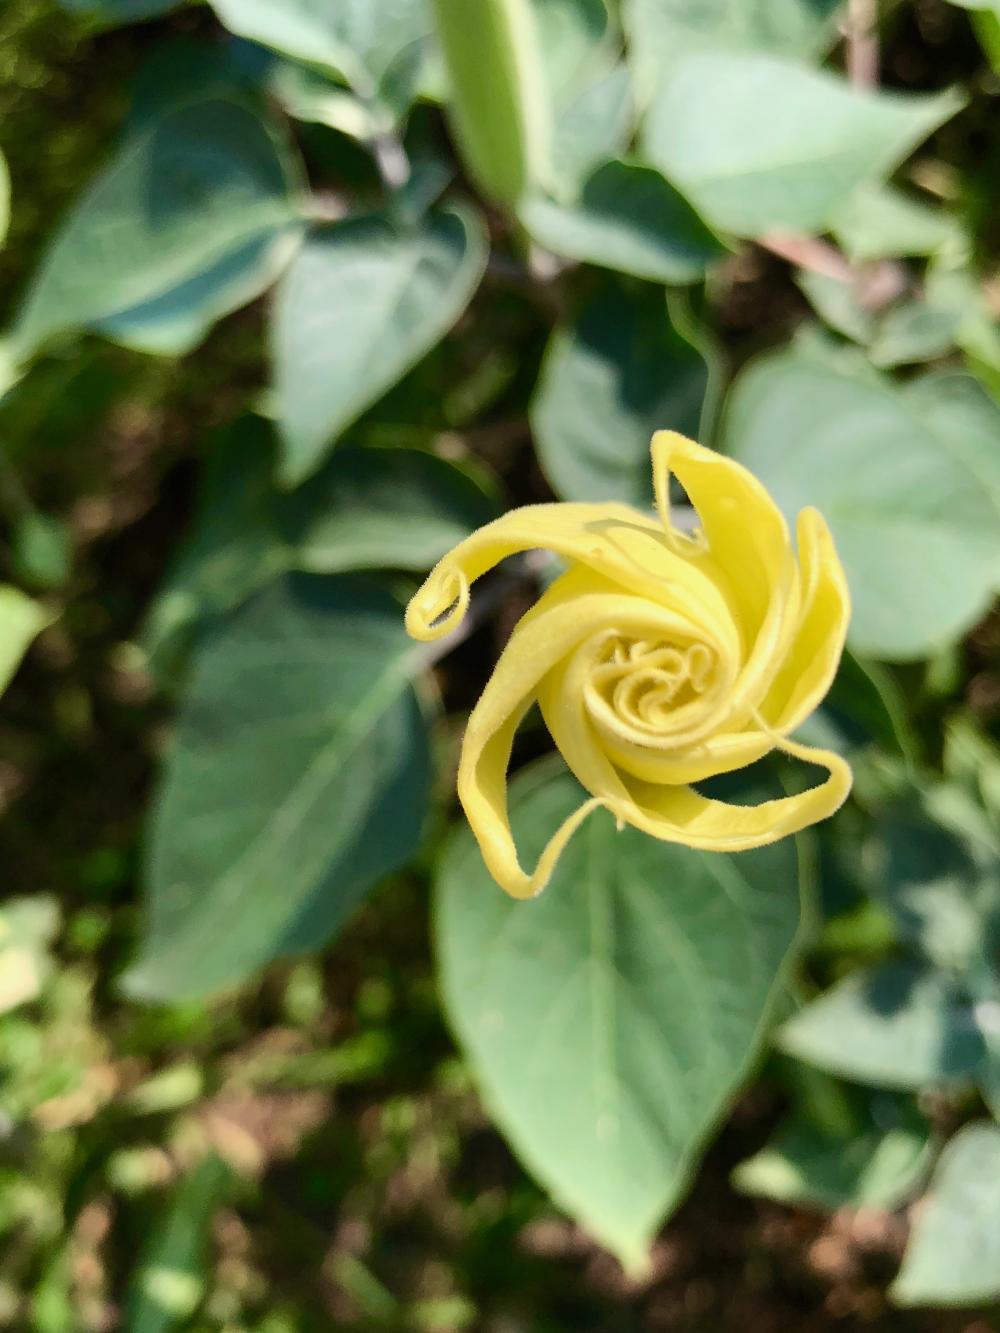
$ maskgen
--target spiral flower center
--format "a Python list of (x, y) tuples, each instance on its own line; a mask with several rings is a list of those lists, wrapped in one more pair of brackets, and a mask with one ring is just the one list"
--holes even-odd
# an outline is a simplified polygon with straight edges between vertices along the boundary
[(616, 636), (607, 642), (591, 673), (590, 686), (597, 700), (620, 721), (639, 732), (660, 732), (677, 722), (679, 713), (697, 705), (716, 683), (717, 665), (715, 652), (703, 643), (681, 644)]

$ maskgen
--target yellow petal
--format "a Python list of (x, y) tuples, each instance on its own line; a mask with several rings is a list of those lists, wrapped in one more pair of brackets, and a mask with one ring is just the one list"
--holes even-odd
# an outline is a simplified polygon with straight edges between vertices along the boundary
[(470, 584), (505, 558), (521, 551), (544, 548), (575, 564), (583, 565), (659, 605), (675, 608), (713, 636), (726, 635), (729, 654), (738, 653), (742, 634), (719, 587), (683, 548), (667, 542), (660, 524), (623, 504), (560, 503), (517, 508), (472, 534), (440, 561), (407, 606), (406, 627), (410, 636), (423, 641), (436, 639), (458, 625), (468, 608)]
[[(624, 594), (613, 582), (579, 567), (558, 578), (516, 627), (467, 723), (458, 775), (458, 795), (487, 864), (498, 883), (514, 897), (529, 897), (541, 891), (565, 842), (584, 815), (575, 816), (558, 831), (533, 872), (526, 872), (520, 865), (509, 822), (506, 785), (510, 753), (516, 728), (538, 693), (544, 677), (585, 642), (588, 651), (597, 652), (602, 642), (616, 633), (641, 637), (691, 638), (697, 629), (680, 614), (642, 597)], [(587, 812), (602, 802), (588, 803)]]
[(761, 714), (776, 731), (793, 731), (817, 706), (830, 688), (840, 662), (850, 618), (850, 598), (845, 574), (826, 523), (821, 514), (813, 508), (805, 508), (797, 518), (797, 539), (803, 589), (800, 619), (783, 661), (760, 708)]
[(669, 478), (672, 473), (682, 485), (699, 518), (715, 583), (727, 591), (734, 618), (742, 628), (747, 646), (743, 674), (731, 697), (730, 718), (744, 720), (762, 698), (795, 626), (799, 607), (798, 575), (785, 518), (763, 485), (743, 466), (676, 433), (662, 430), (653, 436), (652, 449), (654, 483), (661, 520), (669, 527)]
[(783, 739), (776, 744), (785, 753), (828, 770), (829, 776), (823, 783), (798, 794), (744, 807), (705, 797), (690, 787), (672, 787), (632, 781), (628, 782), (628, 800), (607, 799), (603, 802), (619, 819), (662, 840), (679, 843), (700, 850), (735, 852), (769, 844), (829, 817), (842, 805), (850, 792), (852, 777), (849, 765), (837, 754)]

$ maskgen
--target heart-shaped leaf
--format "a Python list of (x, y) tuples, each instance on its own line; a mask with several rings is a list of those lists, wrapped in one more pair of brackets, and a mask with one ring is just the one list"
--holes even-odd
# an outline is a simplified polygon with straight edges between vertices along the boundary
[(486, 233), (478, 216), (465, 210), (432, 212), (417, 228), (401, 230), (379, 216), (356, 217), (311, 234), (278, 286), (272, 337), (277, 418), (284, 446), (280, 475), (288, 485), (298, 484), (313, 472), (339, 435), (447, 333), (470, 301), (484, 271), (487, 255)]
[[(436, 889), (436, 938), (445, 1006), (494, 1118), (522, 1161), (562, 1205), (628, 1266), (641, 1266), (651, 1236), (690, 1182), (700, 1150), (744, 1075), (758, 1047), (779, 977), (798, 930), (799, 898), (795, 843), (791, 840), (736, 856), (700, 853), (654, 840), (629, 828), (617, 833), (612, 817), (598, 811), (571, 841), (543, 895), (529, 902), (514, 902), (492, 882), (470, 833), (462, 828), (447, 850)], [(533, 864), (551, 832), (584, 798), (576, 782), (546, 762), (519, 775), (510, 786), (513, 827), (526, 864)]]

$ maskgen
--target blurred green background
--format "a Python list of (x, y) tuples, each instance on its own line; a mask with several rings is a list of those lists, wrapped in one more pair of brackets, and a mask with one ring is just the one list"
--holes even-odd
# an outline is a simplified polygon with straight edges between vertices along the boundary
[[(0, 1327), (42, 1333), (364, 1330), (503, 1333), (866, 1329), (983, 1333), (1000, 1326), (1000, 627), (993, 604), (1000, 579), (1000, 10), (992, 0), (313, 0), (6, 0), (0, 22), (0, 206), (0, 814)], [(842, 673), (807, 737), (852, 759), (856, 794), (831, 823), (771, 850), (718, 859), (598, 829), (567, 858), (536, 910), (501, 901), (455, 816), (454, 775), (463, 723), (503, 643), (548, 571), (527, 559), (486, 585), (467, 636), (430, 653), (402, 635), (402, 603), (434, 561), (468, 531), (514, 505), (558, 498), (650, 503), (649, 434), (675, 427), (749, 464), (789, 514), (815, 502), (831, 520), (856, 608)], [(530, 846), (574, 797), (548, 762), (545, 729), (532, 718), (515, 754), (517, 828)], [(530, 998), (593, 966), (600, 947), (646, 1017), (593, 1010), (558, 1028)], [(644, 1129), (605, 1153), (598, 1082), (609, 1077)], [(763, 764), (752, 789), (795, 778)], [(586, 880), (602, 894), (600, 940)]]

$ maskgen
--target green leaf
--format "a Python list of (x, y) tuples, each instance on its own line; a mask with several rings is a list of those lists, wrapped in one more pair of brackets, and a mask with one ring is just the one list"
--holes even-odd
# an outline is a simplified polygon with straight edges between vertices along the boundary
[(16, 588), (0, 583), (0, 694), (7, 688), (29, 646), (38, 633), (50, 623), (53, 617), (51, 613)]
[(951, 92), (922, 97), (866, 92), (828, 74), (765, 55), (712, 52), (695, 54), (668, 66), (643, 126), (644, 155), (689, 197), (710, 224), (724, 230), (753, 238), (775, 229), (814, 231), (826, 228), (847, 193), (866, 181), (889, 173), (923, 138), (962, 107), (962, 98)]
[(929, 1165), (931, 1142), (926, 1123), (905, 1104), (879, 1107), (883, 1121), (845, 1135), (827, 1134), (811, 1122), (794, 1115), (782, 1124), (763, 1149), (736, 1167), (732, 1177), (734, 1187), (746, 1193), (767, 1197), (783, 1203), (833, 1209), (841, 1207), (895, 1209), (916, 1191)]
[(579, 89), (562, 105), (556, 109), (546, 186), (558, 199), (570, 202), (578, 196), (582, 182), (597, 167), (622, 154), (632, 136), (634, 111), (628, 72), (624, 65), (620, 64), (598, 75)]
[(500, 505), (495, 489), (479, 474), (419, 449), (344, 446), (304, 485), (292, 493), (276, 492), (273, 481), (277, 454), (276, 441), (268, 422), (247, 416), (222, 433), (210, 447), (193, 528), (178, 550), (145, 624), (141, 642), (155, 673), (167, 679), (176, 674), (196, 627), (237, 607), (278, 574), (293, 569), (327, 574), (362, 569), (426, 570), (470, 532), (498, 515)]
[(154, 126), (132, 136), (74, 206), (56, 236), (30, 288), (13, 335), (17, 351), (24, 359), (53, 334), (93, 324), (163, 299), (184, 285), (200, 281), (247, 247), (287, 229), (296, 215), (297, 168), (287, 146), (250, 106), (216, 97), (170, 110)]
[(513, 206), (526, 189), (546, 178), (551, 131), (546, 100), (545, 79), (534, 12), (530, 0), (479, 0), (472, 6), (465, 0), (432, 0), (452, 94), (449, 107), (459, 148), (469, 173), (486, 195), (507, 206)]
[(981, 1304), (1000, 1298), (1000, 1127), (981, 1121), (964, 1126), (949, 1142), (940, 1156), (928, 1193), (916, 1214), (901, 1270), (889, 1293), (894, 1302), (903, 1306)]
[(858, 343), (867, 344), (874, 334), (877, 317), (863, 304), (857, 284), (813, 270), (798, 270), (795, 275), (795, 281), (819, 317), (831, 328)]
[(935, 304), (925, 299), (908, 299), (899, 301), (878, 314), (865, 306), (864, 299), (866, 276), (862, 270), (852, 282), (811, 271), (799, 271), (796, 281), (817, 313), (830, 327), (857, 342), (866, 345), (870, 361), (879, 368), (885, 369), (932, 360), (948, 353), (955, 348), (961, 317), (951, 306)]
[(962, 245), (962, 231), (959, 223), (939, 208), (934, 208), (893, 187), (873, 180), (858, 187), (831, 214), (829, 226), (835, 239), (851, 260), (857, 263), (884, 258), (931, 255), (937, 251)]
[[(469, 831), (462, 827), (447, 847), (435, 895), (435, 932), (445, 1007), (491, 1112), (516, 1153), (559, 1203), (632, 1269), (642, 1265), (650, 1238), (688, 1186), (700, 1152), (754, 1058), (800, 918), (796, 850), (791, 840), (737, 856), (698, 853), (649, 838), (597, 812), (570, 842), (544, 895), (524, 904), (507, 898), (491, 880)], [(533, 865), (552, 830), (584, 797), (574, 781), (545, 762), (517, 776), (511, 784), (511, 815), (523, 861)]]
[(473, 530), (499, 516), (498, 499), (478, 476), (423, 450), (404, 448), (360, 448), (347, 446), (338, 450), (323, 470), (294, 492), (277, 499), (277, 526), (297, 568), (318, 573), (333, 573), (354, 569), (385, 568), (424, 571)]
[(959, 970), (988, 966), (1000, 942), (1000, 845), (984, 815), (959, 788), (940, 786), (905, 801), (896, 801), (877, 815), (866, 860), (868, 891), (890, 911), (901, 935), (915, 943), (928, 958), (941, 967)]
[(656, 170), (636, 163), (613, 161), (598, 168), (585, 182), (578, 200), (566, 205), (541, 196), (528, 196), (519, 209), (520, 220), (536, 241), (559, 255), (665, 284), (679, 284), (700, 281), (708, 265), (727, 251), (686, 200)]
[(231, 1191), (233, 1179), (230, 1169), (219, 1157), (212, 1155), (204, 1160), (176, 1186), (164, 1213), (152, 1231), (131, 1283), (127, 1309), (128, 1327), (132, 1333), (173, 1333), (185, 1328), (200, 1302), (208, 1283), (207, 1239), (213, 1213)]
[(94, 332), (131, 349), (159, 355), (182, 356), (197, 347), (219, 319), (250, 302), (274, 284), (301, 244), (303, 230), (300, 223), (294, 223), (283, 229), (277, 229), (242, 246), (202, 273), (158, 297), (95, 322), (91, 326)]
[(67, 581), (72, 566), (73, 552), (73, 541), (71, 529), (63, 522), (32, 509), (19, 514), (12, 525), (11, 539), (12, 565), (19, 578), (32, 586), (44, 588), (58, 587)]
[(817, 505), (829, 522), (848, 575), (854, 607), (849, 642), (858, 653), (902, 661), (927, 655), (961, 635), (984, 614), (1000, 581), (1000, 411), (969, 377), (949, 373), (922, 377), (900, 387), (874, 373), (835, 368), (794, 350), (761, 359), (742, 373), (728, 397), (724, 450), (748, 466), (767, 485), (790, 520), (807, 504)]
[(642, 505), (651, 504), (652, 488), (649, 458), (650, 437), (657, 428), (673, 428), (696, 438), (709, 382), (709, 368), (701, 352), (672, 324), (662, 290), (650, 288), (629, 289), (606, 282), (581, 311), (572, 327), (557, 328), (550, 341), (531, 408), (531, 419), (540, 462), (556, 494), (567, 500), (621, 500)]
[(562, 106), (582, 87), (588, 84), (595, 74), (606, 72), (611, 52), (617, 44), (610, 30), (609, 15), (604, 0), (530, 0), (534, 15), (538, 47), (549, 102), (555, 108)]
[(313, 0), (210, 0), (222, 23), (236, 34), (305, 63), (325, 69), (346, 81), (376, 116), (383, 129), (408, 109), (414, 99), (433, 26), (429, 0), (338, 0), (334, 3), (317, 3)]
[(877, 1087), (916, 1089), (970, 1076), (984, 1054), (983, 1040), (967, 1000), (952, 977), (911, 960), (893, 961), (853, 973), (809, 1005), (780, 1029), (777, 1040), (784, 1050), (835, 1074)]
[(278, 530), (273, 482), (276, 453), (274, 434), (268, 422), (246, 415), (209, 441), (192, 530), (176, 551), (144, 625), (140, 641), (155, 674), (167, 680), (177, 672), (196, 627), (235, 608), (295, 563)]
[(448, 332), (471, 299), (484, 271), (488, 250), (484, 226), (476, 214), (464, 210), (431, 212), (420, 227), (401, 231), (379, 216), (358, 217), (312, 233), (278, 286), (272, 337), (277, 418), (284, 446), (281, 473), (284, 483), (294, 486), (315, 471), (329, 447), (356, 418), (368, 408)]
[(149, 909), (140, 958), (124, 979), (131, 995), (159, 999), (197, 996), (235, 985), (275, 957), (322, 946), (373, 885), (406, 862), (417, 846), (427, 797), (428, 763), (426, 729), (409, 681), (423, 659), (403, 630), (401, 608), (382, 588), (359, 579), (295, 575), (279, 581), (205, 635), (196, 652), (176, 736), (155, 810), (145, 873)]
[(630, 59), (643, 100), (656, 89), (665, 68), (692, 50), (744, 50), (807, 58), (820, 55), (836, 37), (835, 18), (843, 0), (624, 0), (624, 14), (630, 42)]

